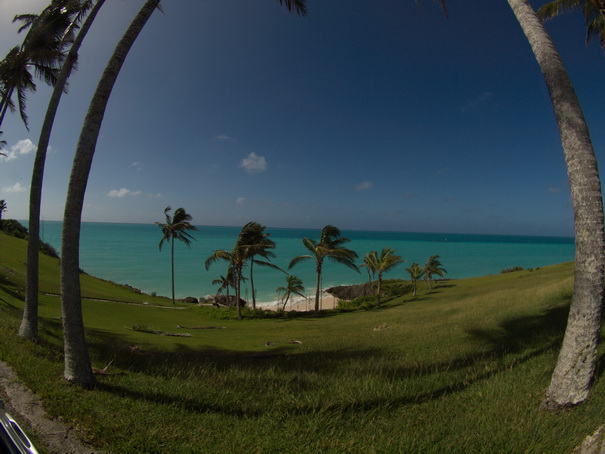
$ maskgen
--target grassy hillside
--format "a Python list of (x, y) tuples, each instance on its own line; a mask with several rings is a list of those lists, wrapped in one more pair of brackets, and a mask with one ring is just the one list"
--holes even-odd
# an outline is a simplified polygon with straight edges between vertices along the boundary
[[(566, 453), (604, 422), (605, 387), (600, 376), (595, 384), (589, 402), (570, 412), (546, 414), (536, 410), (555, 363), (571, 296), (572, 266), (567, 264), (480, 278), (444, 282), (430, 293), (422, 283), (418, 297), (408, 294), (390, 301), (382, 308), (370, 311), (330, 312), (319, 318), (233, 320), (221, 318), (225, 311), (181, 305), (174, 309), (167, 300), (134, 293), (123, 287), (83, 275), (83, 294), (94, 298), (151, 304), (147, 305), (85, 300), (83, 306), (93, 364), (100, 369), (112, 360), (110, 371), (125, 374), (100, 377), (97, 389), (85, 392), (63, 381), (59, 298), (41, 294), (41, 344), (36, 346), (16, 339), (22, 306), (25, 242), (0, 234), (0, 354), (42, 398), (51, 413), (73, 423), (84, 439), (109, 452), (333, 453), (391, 452)], [(41, 288), (45, 292), (58, 293), (58, 260), (42, 256)], [(135, 324), (170, 333), (190, 333), (190, 337), (161, 336), (132, 330)]]

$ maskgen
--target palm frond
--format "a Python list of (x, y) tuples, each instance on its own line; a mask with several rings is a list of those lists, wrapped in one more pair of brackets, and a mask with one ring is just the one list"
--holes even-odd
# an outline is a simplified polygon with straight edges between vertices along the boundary
[(289, 264), (288, 269), (290, 269), (294, 266), (301, 262), (307, 261), (308, 260), (312, 258), (312, 256), (310, 255), (300, 255), (302, 256), (297, 256), (292, 259)]
[(287, 10), (291, 12), (294, 11), (297, 15), (302, 16), (307, 16), (306, 0), (278, 0), (281, 6), (285, 3)]

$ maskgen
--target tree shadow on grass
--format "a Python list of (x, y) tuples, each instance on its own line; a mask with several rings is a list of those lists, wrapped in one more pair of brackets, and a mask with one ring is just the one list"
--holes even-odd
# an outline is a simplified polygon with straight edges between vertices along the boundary
[(477, 351), (444, 361), (412, 366), (392, 365), (391, 352), (380, 349), (336, 349), (324, 351), (302, 351), (296, 346), (279, 346), (257, 351), (234, 351), (203, 346), (195, 347), (180, 343), (173, 352), (159, 352), (152, 349), (132, 349), (126, 340), (116, 333), (89, 329), (90, 348), (94, 349), (97, 361), (113, 362), (116, 367), (129, 373), (139, 373), (159, 378), (187, 380), (197, 370), (209, 370), (227, 377), (221, 386), (233, 391), (247, 389), (259, 399), (272, 399), (272, 391), (250, 382), (250, 372), (258, 372), (257, 381), (269, 380), (264, 374), (268, 368), (277, 371), (269, 379), (282, 391), (293, 395), (311, 392), (320, 386), (319, 374), (326, 380), (337, 380), (344, 374), (351, 373), (350, 365), (355, 364), (355, 373), (366, 376), (375, 375), (374, 379), (388, 383), (440, 374), (444, 378), (427, 380), (427, 388), (406, 394), (361, 398), (353, 400), (343, 398), (324, 403), (283, 403), (259, 408), (254, 402), (220, 402), (203, 394), (191, 396), (167, 389), (152, 393), (141, 391), (111, 377), (100, 377), (98, 389), (125, 397), (180, 407), (186, 411), (197, 413), (212, 412), (239, 417), (258, 417), (261, 413), (282, 412), (290, 414), (312, 414), (318, 412), (356, 412), (421, 404), (459, 392), (559, 347), (565, 329), (568, 307), (554, 307), (539, 315), (512, 318), (504, 321), (495, 329), (472, 328), (466, 331), (477, 344)]

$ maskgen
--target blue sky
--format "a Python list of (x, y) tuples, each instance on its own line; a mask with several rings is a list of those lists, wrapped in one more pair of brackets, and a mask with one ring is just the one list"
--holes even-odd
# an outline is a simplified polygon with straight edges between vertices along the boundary
[[(573, 235), (573, 221), (567, 177), (557, 128), (545, 85), (526, 40), (506, 1), (450, 1), (448, 20), (433, 1), (392, 0), (380, 1), (309, 0), (307, 19), (291, 15), (274, 0), (163, 1), (164, 14), (155, 13), (129, 55), (110, 100), (94, 160), (85, 201), (83, 221), (151, 223), (163, 219), (164, 206), (185, 207), (199, 225), (240, 225), (253, 220), (271, 227), (321, 227), (329, 223), (347, 229), (503, 234)], [(112, 49), (143, 0), (108, 0), (81, 52), (79, 66), (62, 101), (47, 162), (42, 213), (46, 220), (61, 220), (73, 155), (89, 100)], [(580, 14), (566, 14), (547, 24), (572, 78), (586, 115), (599, 161), (605, 160), (604, 54), (596, 41), (585, 47), (585, 25)], [(9, 204), (5, 217), (26, 219), (33, 155), (50, 90), (39, 83), (37, 92), (28, 95), (29, 133), (14, 114), (2, 125), (10, 159), (0, 158), (0, 196)], [(10, 20), (16, 13), (39, 12), (48, 0), (0, 0), (0, 51), (4, 54), (21, 39)]]

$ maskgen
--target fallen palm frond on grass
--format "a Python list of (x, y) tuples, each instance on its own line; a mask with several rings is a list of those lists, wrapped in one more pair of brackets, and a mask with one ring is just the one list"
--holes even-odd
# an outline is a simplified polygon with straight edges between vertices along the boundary
[(200, 326), (188, 327), (180, 325), (177, 325), (177, 328), (182, 329), (197, 329), (201, 330), (214, 329), (226, 329), (226, 327), (222, 326)]
[(193, 336), (189, 333), (174, 333), (158, 330), (153, 329), (145, 325), (140, 324), (136, 324), (131, 328), (125, 327), (128, 329), (139, 332), (164, 336), (181, 337), (190, 337)]

